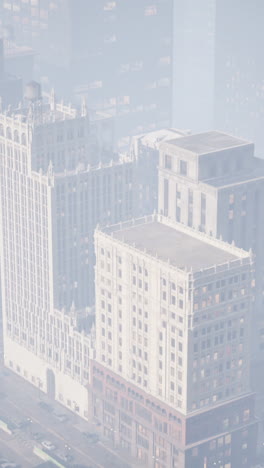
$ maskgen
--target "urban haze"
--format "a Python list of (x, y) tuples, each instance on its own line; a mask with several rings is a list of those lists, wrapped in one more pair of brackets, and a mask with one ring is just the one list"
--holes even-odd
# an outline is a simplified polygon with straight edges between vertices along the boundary
[(0, 468), (264, 468), (264, 61), (264, 0), (0, 0), (0, 274), (1, 278), (0, 337)]

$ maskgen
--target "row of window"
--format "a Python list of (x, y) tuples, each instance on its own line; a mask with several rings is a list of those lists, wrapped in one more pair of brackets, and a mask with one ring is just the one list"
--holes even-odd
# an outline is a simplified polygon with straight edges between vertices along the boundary
[(19, 134), (18, 130), (14, 130), (13, 134), (12, 131), (10, 127), (7, 127), (5, 130), (3, 124), (0, 124), (0, 137), (5, 137), (10, 140), (12, 140), (17, 143), (20, 143), (25, 146), (27, 143), (26, 133)]

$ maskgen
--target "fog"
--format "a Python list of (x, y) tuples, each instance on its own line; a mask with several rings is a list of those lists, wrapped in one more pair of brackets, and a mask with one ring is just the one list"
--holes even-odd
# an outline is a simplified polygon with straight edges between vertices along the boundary
[(262, 0), (15, 0), (0, 0), (0, 260), (1, 282), (0, 399), (0, 468), (49, 466), (99, 468), (258, 468), (264, 465), (264, 385), (263, 381), (264, 359), (263, 276), (264, 269), (263, 54), (263, 4)]

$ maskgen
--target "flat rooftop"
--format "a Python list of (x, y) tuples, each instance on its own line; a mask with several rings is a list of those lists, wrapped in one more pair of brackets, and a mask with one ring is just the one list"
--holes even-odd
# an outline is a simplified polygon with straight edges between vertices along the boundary
[(171, 140), (168, 143), (180, 148), (184, 149), (199, 155), (205, 154), (218, 151), (226, 150), (232, 148), (248, 145), (251, 143), (249, 142), (231, 135), (216, 131), (211, 131), (203, 133), (191, 135), (189, 136)]
[(166, 262), (170, 259), (170, 263), (178, 268), (196, 271), (202, 269), (210, 267), (218, 264), (222, 264), (240, 258), (232, 254), (227, 250), (216, 247), (205, 241), (200, 240), (199, 237), (193, 236), (162, 223), (154, 221), (152, 222), (136, 225), (113, 232), (113, 237), (129, 245), (134, 246), (137, 250), (145, 251), (149, 254), (157, 257), (161, 260)]

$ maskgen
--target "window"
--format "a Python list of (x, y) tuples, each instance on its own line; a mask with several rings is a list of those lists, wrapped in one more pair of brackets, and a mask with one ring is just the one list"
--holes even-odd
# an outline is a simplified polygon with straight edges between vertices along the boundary
[(9, 127), (7, 127), (6, 132), (6, 138), (8, 139), (12, 139), (12, 135), (11, 128)]
[(14, 141), (18, 143), (19, 143), (19, 135), (17, 130), (15, 130), (14, 133)]
[(243, 416), (243, 421), (245, 422), (249, 420), (250, 416), (250, 411), (251, 410), (247, 409), (245, 411), (244, 409)]
[(187, 176), (187, 161), (180, 160), (180, 174), (186, 176)]
[(166, 216), (168, 215), (169, 199), (169, 183), (168, 179), (164, 179), (164, 215)]
[(113, 10), (116, 6), (116, 1), (108, 1), (104, 6), (104, 11), (109, 11)]
[(152, 16), (157, 15), (157, 7), (155, 5), (151, 5), (145, 8), (145, 16)]
[(165, 169), (170, 169), (168, 170), (172, 169), (172, 157), (166, 154), (164, 157), (164, 165)]
[(223, 429), (227, 429), (229, 426), (229, 418), (225, 418), (223, 421)]

